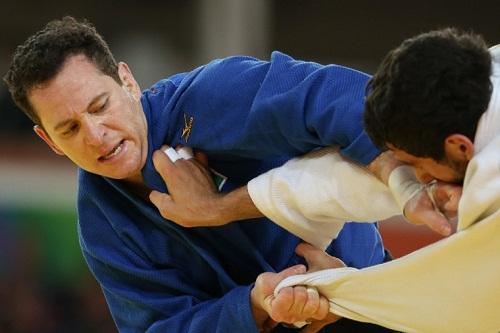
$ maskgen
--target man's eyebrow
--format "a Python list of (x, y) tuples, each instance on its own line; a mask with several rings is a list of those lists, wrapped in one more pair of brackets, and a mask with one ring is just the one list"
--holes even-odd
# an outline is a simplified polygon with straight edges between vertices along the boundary
[[(109, 93), (105, 92), (103, 93), (102, 93), (93, 98), (87, 106), (86, 109), (88, 110), (102, 98), (108, 94)], [(67, 124), (72, 122), (74, 120), (72, 119), (67, 119), (60, 122), (54, 127), (54, 131), (57, 131), (66, 126)]]
[(94, 98), (93, 98), (89, 104), (88, 104), (86, 109), (88, 110), (95, 104), (100, 100), (107, 95), (108, 95), (108, 92), (104, 92), (98, 95)]

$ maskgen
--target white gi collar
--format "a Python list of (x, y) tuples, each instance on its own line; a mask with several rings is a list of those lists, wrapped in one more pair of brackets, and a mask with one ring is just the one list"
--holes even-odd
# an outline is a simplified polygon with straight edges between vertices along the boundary
[(500, 135), (500, 44), (489, 49), (492, 57), (492, 74), (490, 78), (492, 83), (492, 88), (493, 88), (488, 108), (484, 114), (480, 117), (474, 141), (475, 154), (479, 153), (482, 149), (492, 141), (498, 135)]

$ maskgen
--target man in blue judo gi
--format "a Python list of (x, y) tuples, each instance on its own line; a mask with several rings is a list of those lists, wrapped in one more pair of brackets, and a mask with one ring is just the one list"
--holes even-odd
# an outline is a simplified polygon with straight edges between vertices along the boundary
[[(276, 51), (268, 62), (248, 57), (232, 57), (215, 61), (186, 73), (174, 75), (157, 83), (142, 93), (126, 63), (116, 63), (106, 43), (90, 24), (67, 17), (52, 22), (18, 47), (5, 80), (16, 103), (35, 123), (35, 132), (58, 154), (67, 156), (79, 167), (78, 194), (78, 229), (81, 247), (88, 266), (101, 285), (116, 325), (123, 332), (259, 332), (270, 318), (256, 300), (268, 297), (254, 287), (255, 279), (265, 271), (278, 272), (305, 261), (293, 251), (301, 240), (265, 218), (254, 219), (251, 223), (242, 221), (212, 228), (184, 228), (163, 218), (147, 196), (152, 190), (167, 192), (164, 181), (154, 168), (152, 155), (164, 145), (187, 145), (206, 153), (212, 168), (227, 178), (221, 190), (226, 192), (241, 186), (257, 175), (281, 164), (292, 157), (320, 147), (337, 145), (344, 156), (364, 165), (370, 164), (380, 154), (362, 128), (364, 96), (368, 75), (345, 67), (298, 61)], [(361, 268), (385, 261), (385, 253), (376, 224), (347, 224), (327, 251), (342, 259), (347, 265)], [(287, 332), (294, 329), (278, 325), (272, 332)], [(374, 332), (379, 328), (365, 326), (356, 329)], [(291, 273), (303, 270), (302, 266), (296, 266)], [(335, 329), (335, 324), (323, 332)]]

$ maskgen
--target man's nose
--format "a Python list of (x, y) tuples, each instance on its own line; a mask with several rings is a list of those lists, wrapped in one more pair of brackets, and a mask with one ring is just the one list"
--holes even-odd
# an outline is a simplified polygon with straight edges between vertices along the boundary
[(98, 122), (86, 122), (88, 123), (84, 126), (85, 128), (85, 133), (84, 140), (86, 145), (98, 147), (102, 145), (103, 141), (105, 135), (104, 126)]
[(434, 176), (433, 178), (429, 173), (424, 170), (418, 168), (414, 168), (414, 172), (416, 177), (421, 183), (426, 184), (434, 180)]

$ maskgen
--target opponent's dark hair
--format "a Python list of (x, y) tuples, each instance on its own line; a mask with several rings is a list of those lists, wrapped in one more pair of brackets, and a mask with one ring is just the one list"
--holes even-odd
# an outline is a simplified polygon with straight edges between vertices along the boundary
[(463, 32), (451, 27), (422, 34), (406, 40), (388, 54), (369, 83), (367, 89), (366, 107), (364, 117), (366, 131), (377, 146), (386, 149), (388, 144), (418, 157), (429, 157), (440, 162), (444, 158), (444, 142), (446, 137), (455, 133), (463, 134), (473, 141), (480, 117), (487, 109), (492, 90), (490, 78), (491, 72), (491, 56), (482, 37), (476, 34)]
[(117, 64), (107, 44), (92, 25), (86, 21), (79, 22), (74, 17), (66, 16), (61, 19), (51, 21), (41, 30), (30, 37), (22, 44), (18, 46), (15, 52), (9, 69), (3, 79), (7, 85), (15, 104), (36, 124), (41, 125), (40, 119), (28, 99), (30, 90), (53, 79), (61, 69), (69, 56), (83, 54), (103, 73), (110, 76), (120, 84)]

